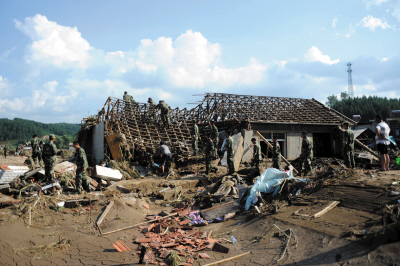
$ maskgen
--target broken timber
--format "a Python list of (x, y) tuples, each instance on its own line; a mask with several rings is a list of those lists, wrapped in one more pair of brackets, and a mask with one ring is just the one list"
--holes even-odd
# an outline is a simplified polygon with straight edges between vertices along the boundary
[(97, 224), (97, 227), (100, 227), (100, 225), (110, 210), (114, 203), (114, 201), (110, 201), (110, 202), (98, 220), (96, 224)]
[[(272, 149), (272, 146), (267, 139), (266, 139), (257, 131), (255, 131), (258, 135), (268, 146), (269, 147)], [(285, 159), (287, 158), (285, 158), (281, 155), (282, 160), (289, 166), (290, 165), (292, 165)], [(295, 173), (298, 174), (299, 172), (292, 166)]]
[(240, 258), (251, 253), (250, 251), (245, 253), (244, 253), (236, 256), (225, 259), (211, 263), (204, 265), (202, 266), (211, 266), (216, 265), (227, 262), (233, 260)]
[(122, 228), (115, 230), (104, 233), (101, 235), (105, 235), (117, 232), (128, 229), (144, 224), (153, 222), (164, 219), (170, 217), (178, 215), (180, 213), (175, 213), (170, 215), (169, 215), (159, 218), (144, 222), (135, 224), (136, 225), (127, 226), (129, 227)]
[(317, 218), (325, 214), (331, 210), (335, 207), (341, 202), (338, 201), (334, 201), (332, 202), (322, 210), (312, 216), (313, 218)]

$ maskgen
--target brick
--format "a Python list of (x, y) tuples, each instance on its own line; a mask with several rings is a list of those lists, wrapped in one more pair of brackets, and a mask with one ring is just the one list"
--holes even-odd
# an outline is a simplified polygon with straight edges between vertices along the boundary
[(177, 223), (180, 225), (185, 225), (190, 223), (192, 221), (188, 220), (185, 220)]
[(169, 243), (161, 245), (163, 248), (170, 247), (178, 246), (180, 244), (176, 243)]
[(155, 226), (153, 230), (154, 232), (159, 234), (163, 232), (161, 224), (159, 224)]
[(204, 253), (199, 253), (199, 256), (202, 258), (206, 258), (210, 259), (209, 255), (207, 253), (203, 252)]

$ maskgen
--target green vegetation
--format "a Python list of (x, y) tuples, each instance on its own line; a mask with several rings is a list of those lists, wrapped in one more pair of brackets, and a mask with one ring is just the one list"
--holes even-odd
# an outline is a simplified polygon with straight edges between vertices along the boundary
[(385, 97), (370, 96), (356, 97), (354, 99), (350, 98), (346, 92), (341, 92), (341, 99), (334, 95), (329, 96), (326, 103), (328, 106), (350, 118), (354, 115), (361, 115), (361, 122), (369, 122), (369, 120), (373, 120), (375, 118), (376, 114), (380, 114), (384, 120), (390, 118), (391, 110), (400, 110), (400, 99), (389, 99)]
[(9, 144), (11, 149), (16, 147), (16, 145), (22, 145), (32, 138), (32, 134), (37, 134), (39, 138), (40, 138), (46, 135), (52, 134), (56, 135), (55, 143), (58, 148), (67, 149), (69, 143), (75, 139), (75, 134), (80, 130), (80, 126), (77, 124), (60, 123), (48, 124), (17, 118), (12, 119), (14, 120), (4, 119), (0, 119), (0, 142), (4, 142)]

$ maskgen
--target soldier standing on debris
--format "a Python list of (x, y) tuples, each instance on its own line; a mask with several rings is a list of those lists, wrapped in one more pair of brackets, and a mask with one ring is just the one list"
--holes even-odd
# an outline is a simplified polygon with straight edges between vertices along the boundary
[(272, 159), (273, 165), (272, 167), (276, 169), (281, 170), (281, 151), (280, 146), (277, 140), (277, 137), (275, 136), (273, 136), (272, 141)]
[(79, 142), (74, 140), (73, 145), (75, 149), (74, 160), (77, 166), (76, 171), (76, 179), (75, 177), (76, 185), (76, 190), (79, 195), (82, 191), (84, 188), (87, 192), (91, 192), (91, 190), (87, 175), (87, 171), (88, 165), (86, 154), (83, 148), (81, 148)]
[(219, 140), (219, 135), (217, 127), (215, 126), (215, 122), (213, 121), (210, 122), (211, 128), (211, 138), (213, 142), (214, 146), (214, 152), (213, 157), (216, 158), (218, 157), (217, 148), (218, 150)]
[(233, 138), (231, 137), (231, 133), (228, 131), (226, 131), (226, 140), (224, 149), (227, 151), (227, 156), (228, 174), (230, 175), (234, 173), (235, 172), (234, 165), (234, 149)]
[(301, 135), (302, 140), (303, 138), (300, 157), (302, 164), (301, 170), (300, 174), (302, 174), (306, 177), (311, 171), (312, 173), (311, 161), (313, 157), (313, 145), (312, 140), (308, 137), (307, 136), (307, 132), (302, 132)]
[(149, 118), (154, 120), (155, 118), (155, 109), (157, 105), (156, 104), (154, 100), (151, 99), (153, 98), (148, 98), (149, 108), (149, 117), (146, 119), (150, 119)]
[(36, 158), (38, 162), (40, 167), (43, 167), (42, 162), (42, 152), (40, 148), (40, 146), (44, 144), (42, 140), (38, 138), (38, 134), (34, 134), (32, 139), (29, 141), (24, 145), (23, 145), (21, 149), (25, 146), (27, 145), (31, 145), (32, 151), (32, 158), (36, 166)]
[(214, 154), (214, 145), (212, 139), (210, 138), (210, 134), (207, 134), (206, 137), (206, 144), (205, 155), (206, 169), (205, 174), (207, 177), (211, 170), (215, 170), (215, 172), (219, 169), (215, 166), (213, 166), (211, 162), (213, 158)]
[(54, 176), (54, 170), (56, 158), (57, 150), (55, 143), (54, 145), (55, 135), (51, 134), (50, 136), (49, 134), (49, 142), (43, 145), (43, 156), (45, 167), (45, 178), (44, 182), (49, 184), (52, 183)]
[(382, 168), (379, 170), (384, 171), (389, 171), (389, 165), (390, 159), (388, 153), (388, 147), (390, 144), (389, 136), (390, 130), (389, 126), (383, 121), (380, 115), (376, 115), (375, 119), (376, 127), (376, 138), (375, 136), (378, 151), (381, 156), (381, 162)]
[(343, 137), (343, 146), (342, 150), (344, 158), (345, 163), (348, 168), (355, 168), (354, 149), (354, 142), (355, 138), (354, 133), (349, 127), (349, 123), (345, 122), (343, 125), (343, 127), (345, 131)]
[[(198, 154), (198, 137), (199, 131), (198, 127), (196, 123), (196, 120), (192, 120), (192, 126), (193, 124), (192, 133), (192, 147), (194, 151), (194, 156), (197, 156)], [(197, 158), (196, 159), (197, 161)]]
[(261, 152), (261, 148), (259, 144), (257, 142), (256, 138), (252, 138), (251, 141), (253, 145), (253, 156), (251, 166), (254, 167), (259, 167), (260, 163), (260, 162), (262, 159)]
[(133, 110), (134, 106), (135, 108), (136, 102), (131, 95), (128, 94), (126, 90), (123, 97), (123, 99), (125, 102), (125, 106), (128, 112), (130, 112), (134, 114), (135, 114), (135, 110)]
[(163, 101), (165, 100), (160, 100), (158, 105), (156, 107), (160, 109), (161, 111), (161, 117), (163, 124), (164, 127), (168, 129), (170, 125), (169, 108), (169, 106)]

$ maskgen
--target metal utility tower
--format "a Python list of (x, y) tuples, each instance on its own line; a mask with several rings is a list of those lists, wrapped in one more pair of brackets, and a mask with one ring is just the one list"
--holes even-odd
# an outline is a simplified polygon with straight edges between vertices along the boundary
[(348, 76), (348, 93), (349, 97), (354, 98), (353, 86), (352, 81), (352, 70), (351, 68), (352, 64), (353, 63), (349, 62), (347, 64), (348, 70), (347, 68)]

